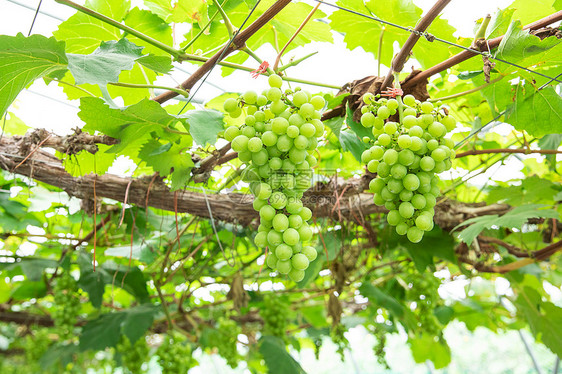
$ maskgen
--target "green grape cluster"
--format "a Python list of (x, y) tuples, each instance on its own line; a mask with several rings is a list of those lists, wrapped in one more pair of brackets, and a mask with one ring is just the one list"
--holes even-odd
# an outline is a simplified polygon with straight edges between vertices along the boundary
[(330, 336), (332, 341), (337, 347), (337, 352), (340, 356), (341, 361), (345, 360), (344, 352), (345, 354), (345, 349), (349, 348), (349, 342), (347, 338), (346, 338), (344, 334), (347, 330), (345, 326), (339, 323), (331, 327)]
[(116, 349), (119, 354), (120, 352), (122, 363), (122, 367), (132, 373), (140, 373), (145, 371), (142, 368), (143, 364), (147, 358), (149, 353), (149, 348), (144, 337), (140, 337), (133, 345), (127, 336), (123, 335), (120, 342), (117, 344)]
[(434, 312), (435, 308), (441, 304), (443, 300), (439, 297), (438, 290), (440, 283), (438, 279), (433, 276), (425, 276), (418, 274), (412, 274), (408, 280), (412, 286), (407, 292), (408, 299), (416, 302), (416, 307), (413, 311), (418, 319), (420, 328), (429, 333), (437, 336), (441, 334), (442, 330), (442, 326), (438, 320)]
[(74, 329), (80, 309), (80, 305), (79, 290), (76, 282), (69, 272), (64, 272), (56, 281), (54, 288), (54, 297), (55, 307), (52, 313), (52, 317), (54, 321), (55, 326), (58, 330), (60, 336), (65, 339), (73, 336)]
[[(362, 162), (366, 164), (369, 171), (378, 175), (370, 183), (370, 191), (374, 193), (374, 202), (378, 205), (383, 205), (388, 209), (387, 222), (396, 228), (396, 232), (401, 235), (406, 235), (411, 242), (416, 243), (422, 240), (424, 232), (432, 230), (433, 226), (434, 207), (440, 191), (438, 186), (439, 178), (435, 175), (451, 168), (451, 160), (455, 157), (454, 142), (444, 136), (456, 127), (456, 121), (441, 108), (435, 108), (431, 102), (419, 102), (411, 95), (404, 96), (402, 104), (399, 100), (383, 98), (375, 101), (375, 95), (367, 94), (362, 97), (366, 105), (362, 109), (361, 124), (367, 128), (371, 128), (375, 141), (367, 137), (363, 140), (371, 145), (361, 156)], [(388, 119), (400, 110), (399, 105), (403, 106), (399, 124)]]
[(166, 334), (162, 343), (156, 353), (158, 356), (158, 362), (162, 369), (162, 374), (186, 374), (191, 367), (195, 366), (196, 362), (192, 357), (192, 353), (191, 346), (186, 342), (175, 334)]
[(240, 326), (234, 321), (226, 317), (221, 317), (218, 321), (216, 338), (213, 340), (213, 344), (218, 350), (219, 355), (224, 358), (229, 366), (233, 369), (237, 367), (240, 359), (240, 356), (237, 350), (238, 335), (242, 332)]
[(325, 106), (325, 100), (320, 96), (313, 96), (309, 93), (299, 89), (281, 91), (282, 79), (277, 75), (271, 75), (268, 80), (270, 88), (259, 94), (253, 91), (247, 91), (236, 100), (232, 98), (225, 100), (224, 109), (233, 117), (241, 116), (244, 107), (247, 113), (244, 123), (241, 127), (231, 126), (225, 130), (224, 138), (231, 142), (232, 149), (238, 153), (238, 158), (248, 165), (242, 176), (243, 180), (249, 183), (250, 189), (255, 197), (253, 205), (260, 216), (260, 224), (254, 242), (260, 248), (268, 247), (267, 265), (281, 274), (287, 274), (293, 281), (298, 282), (304, 278), (304, 272), (317, 255), (315, 248), (306, 244), (312, 239), (313, 233), (309, 225), (312, 214), (311, 210), (303, 205), (302, 200), (303, 192), (311, 185), (312, 169), (318, 162), (313, 153), (324, 131), (320, 110)]
[(287, 320), (287, 316), (289, 312), (289, 305), (284, 299), (273, 294), (268, 294), (264, 296), (264, 308), (260, 310), (260, 314), (265, 323), (263, 331), (263, 335), (271, 335), (285, 338), (286, 334)]

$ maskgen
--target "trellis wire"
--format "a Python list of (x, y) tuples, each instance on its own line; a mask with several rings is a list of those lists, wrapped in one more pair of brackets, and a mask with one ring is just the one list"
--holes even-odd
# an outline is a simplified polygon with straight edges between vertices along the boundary
[(35, 23), (40, 10), (41, 4), (42, 4), (42, 0), (40, 0), (35, 12), (33, 20), (28, 33), (28, 37), (30, 36)]
[(550, 82), (555, 81), (562, 83), (562, 81), (539, 72), (534, 71), (525, 67), (516, 64), (493, 56), (488, 52), (481, 52), (481, 51), (439, 38), (427, 32), (420, 32), (411, 27), (402, 26), (373, 16), (367, 15), (357, 11), (326, 2), (322, 0), (313, 0), (315, 1), (332, 7), (341, 10), (381, 23), (415, 34), (421, 37), (425, 37), (429, 42), (438, 41), (483, 56), (515, 67), (551, 80)]
[(250, 11), (250, 12), (244, 20), (241, 26), (236, 31), (229, 40), (229, 41), (223, 49), (222, 53), (219, 57), (211, 67), (197, 88), (187, 101), (180, 111), (178, 113), (179, 116), (183, 111), (189, 104), (210, 75), (214, 68), (223, 58), (226, 52), (234, 40), (239, 34), (253, 13), (257, 8), (261, 1), (262, 0), (258, 0)]
[[(505, 110), (500, 113), (493, 119), (491, 120), (485, 125), (473, 131), (463, 139), (457, 143), (455, 145), (454, 149), (458, 149), (459, 148), (466, 143), (466, 141), (477, 134), (483, 130), (491, 124), (496, 121), (508, 111), (506, 110)], [(540, 87), (539, 87), (537, 91), (539, 91), (547, 87), (547, 86), (556, 79), (553, 78), (547, 82)], [(562, 76), (562, 72), (555, 77), (556, 78)]]

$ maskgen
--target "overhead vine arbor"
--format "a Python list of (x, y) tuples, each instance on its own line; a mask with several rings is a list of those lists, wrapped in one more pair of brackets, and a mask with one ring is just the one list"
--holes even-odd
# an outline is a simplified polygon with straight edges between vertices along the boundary
[[(142, 373), (150, 360), (165, 373), (184, 373), (198, 364), (191, 353), (198, 350), (220, 354), (232, 368), (247, 368), (250, 372), (299, 373), (305, 370), (289, 353), (308, 344), (320, 352), (325, 339), (332, 338), (342, 356), (349, 345), (344, 332), (360, 324), (378, 340), (374, 352), (384, 365), (386, 336), (403, 333), (415, 361), (445, 368), (452, 359), (443, 331), (450, 322), (460, 321), (471, 331), (481, 326), (495, 332), (527, 329), (556, 356), (562, 356), (560, 201), (562, 164), (557, 157), (562, 139), (562, 59), (561, 1), (518, 1), (477, 22), (474, 36), (454, 38), (455, 28), (439, 16), (450, 1), (439, 0), (425, 13), (410, 0), (316, 2), (216, 0), (146, 0), (142, 9), (122, 0), (87, 0), (84, 7), (69, 0), (55, 0), (77, 11), (51, 35), (0, 35), (0, 275), (0, 332), (7, 344), (0, 353), (0, 372), (85, 372), (86, 368)], [(18, 94), (41, 78), (80, 106), (71, 134), (28, 127), (13, 113)], [(359, 47), (372, 55), (372, 75), (346, 83), (338, 79), (338, 70), (355, 66), (333, 66), (296, 47), (321, 48), (318, 42), (331, 43), (338, 33), (349, 50)], [(226, 81), (235, 70), (245, 72), (240, 81), (262, 83), (261, 91), (228, 92), (201, 102), (192, 100), (211, 72), (220, 70)], [(479, 284), (463, 295), (449, 299), (437, 291), (456, 283)], [(312, 63), (331, 72), (322, 83), (304, 79), (303, 69)], [(179, 85), (167, 86), (171, 72), (186, 79)], [(493, 287), (498, 279), (510, 285), (504, 293)], [(193, 68), (190, 75), (174, 69)]]

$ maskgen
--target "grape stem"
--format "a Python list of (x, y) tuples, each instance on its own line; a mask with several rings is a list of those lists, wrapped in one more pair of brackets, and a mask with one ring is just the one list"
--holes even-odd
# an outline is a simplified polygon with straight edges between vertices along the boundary
[[(403, 113), (404, 107), (403, 109), (404, 103), (403, 105), (402, 97), (399, 95), (395, 97), (398, 102), (398, 107), (400, 124), (401, 123), (403, 122)], [(395, 83), (395, 87), (396, 89), (400, 89), (401, 88), (399, 78), (399, 72), (394, 71)]]
[(283, 54), (290, 44), (296, 37), (310, 19), (314, 14), (319, 7), (321, 3), (317, 3), (317, 4), (311, 11), (299, 27), (285, 45), (279, 53), (276, 58), (275, 62), (273, 66), (273, 70), (277, 72), (278, 71), (277, 69), (280, 62), (280, 59)]

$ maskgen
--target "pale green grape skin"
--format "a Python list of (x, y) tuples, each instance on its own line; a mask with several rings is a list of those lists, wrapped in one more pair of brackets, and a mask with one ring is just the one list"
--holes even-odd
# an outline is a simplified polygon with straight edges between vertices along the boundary
[(224, 103), (223, 106), (224, 110), (229, 113), (232, 113), (239, 109), (237, 100), (229, 97)]
[(273, 227), (276, 231), (280, 232), (284, 232), (289, 226), (289, 223), (288, 218), (285, 214), (281, 213), (277, 213), (273, 219)]
[(423, 237), (424, 232), (417, 227), (413, 226), (408, 229), (407, 234), (407, 238), (413, 243), (417, 243), (421, 241)]
[(303, 280), (305, 276), (305, 274), (304, 270), (300, 270), (293, 268), (288, 274), (289, 278), (294, 282), (299, 282)]
[(300, 254), (296, 254), (291, 258), (292, 266), (293, 268), (299, 270), (303, 270), (307, 269), (309, 265), (309, 261), (306, 255), (299, 253)]
[(256, 92), (249, 90), (251, 91), (246, 91), (242, 96), (243, 99), (246, 105), (247, 104), (251, 105), (255, 104), (258, 96)]
[(274, 270), (277, 268), (278, 259), (271, 253), (269, 253), (266, 260), (266, 263), (268, 267)]
[(386, 150), (383, 156), (383, 160), (386, 164), (390, 165), (394, 165), (398, 160), (398, 153), (396, 150), (392, 149), (387, 149), (389, 150)]
[(249, 151), (254, 153), (257, 152), (262, 149), (263, 144), (261, 139), (257, 137), (252, 137), (248, 142), (247, 147)]
[(420, 161), (420, 168), (425, 171), (429, 171), (428, 172), (433, 170), (435, 166), (435, 161), (429, 156), (424, 156)]
[(261, 207), (259, 211), (260, 217), (264, 220), (272, 221), (276, 214), (275, 208), (269, 205), (265, 205)]
[(405, 188), (410, 191), (414, 191), (418, 189), (420, 185), (420, 181), (418, 177), (414, 174), (408, 174), (403, 178), (402, 183), (403, 183)]
[(291, 246), (296, 245), (299, 241), (300, 237), (298, 231), (292, 228), (289, 228), (283, 232), (283, 241), (287, 244)]
[(232, 141), (232, 149), (237, 152), (247, 151), (248, 140), (249, 141), (248, 137), (244, 135), (237, 135)]
[(419, 210), (423, 209), (426, 205), (426, 200), (424, 196), (420, 194), (417, 194), (413, 196), (410, 202), (411, 202), (414, 208)]
[(310, 262), (314, 261), (317, 257), (318, 255), (317, 251), (314, 247), (310, 246), (304, 246), (302, 250), (302, 254), (303, 254), (308, 258), (309, 262)]
[(383, 119), (387, 119), (390, 115), (390, 111), (387, 106), (382, 106), (378, 108), (377, 112), (377, 116)]
[(268, 77), (268, 84), (272, 87), (281, 88), (282, 86), (283, 81), (281, 77), (280, 76), (276, 74), (273, 74)]
[(401, 216), (398, 210), (391, 210), (387, 215), (387, 221), (390, 225), (395, 226), (400, 223), (401, 219)]
[(289, 274), (289, 273), (292, 269), (292, 264), (290, 260), (278, 260), (276, 266), (277, 271), (282, 274)]
[(299, 108), (304, 104), (308, 102), (308, 96), (302, 91), (297, 91), (293, 96), (293, 104), (297, 107)]
[(432, 222), (431, 218), (426, 215), (421, 214), (423, 215), (418, 216), (415, 221), (416, 227), (424, 231), (428, 231), (430, 230), (432, 226)]
[(412, 107), (413, 106), (416, 104), (415, 98), (413, 95), (407, 94), (409, 95), (405, 95), (402, 99), (404, 104)]
[(361, 124), (365, 127), (369, 128), (374, 126), (375, 122), (375, 116), (370, 112), (366, 112), (368, 113), (363, 114), (361, 118)]
[(279, 244), (275, 250), (275, 256), (280, 260), (289, 260), (293, 254), (292, 248), (289, 246), (285, 244)]
[(399, 207), (399, 210), (400, 216), (406, 219), (411, 218), (413, 215), (415, 210), (413, 206), (410, 202), (402, 202)]

